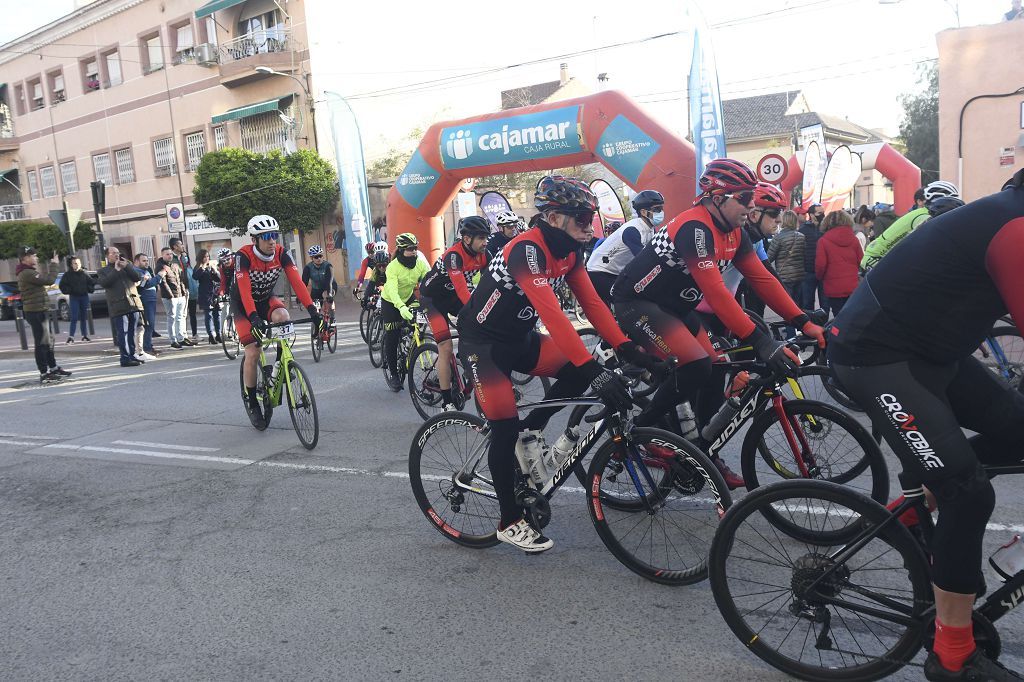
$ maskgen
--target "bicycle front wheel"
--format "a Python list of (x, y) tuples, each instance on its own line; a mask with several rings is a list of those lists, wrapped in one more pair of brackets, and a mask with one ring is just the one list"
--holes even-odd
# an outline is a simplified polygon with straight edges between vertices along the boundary
[(409, 363), (409, 371), (407, 376), (408, 388), (411, 400), (418, 414), (424, 419), (428, 419), (440, 412), (443, 406), (443, 402), (437, 370), (438, 356), (438, 349), (433, 343), (424, 343), (413, 350)]
[[(865, 496), (831, 483), (813, 481), (785, 481), (752, 492), (730, 510), (719, 525), (710, 551), (709, 578), (716, 603), (727, 624), (743, 645), (768, 664), (785, 673), (806, 680), (874, 680), (893, 673), (910, 661), (921, 648), (926, 615), (932, 602), (928, 564), (918, 545), (903, 525), (893, 521), (886, 509)], [(822, 538), (819, 529), (855, 523), (866, 543), (852, 554), (837, 560), (846, 547), (828, 542), (804, 543), (778, 528), (771, 519), (782, 517), (788, 526), (804, 528), (807, 536)]]
[(223, 316), (222, 321), (221, 337), (223, 350), (227, 358), (233, 360), (237, 357), (240, 351), (240, 346), (238, 342), (238, 337), (235, 328), (232, 314), (229, 313)]
[(319, 434), (319, 424), (317, 407), (311, 384), (308, 376), (300, 365), (293, 361), (288, 363), (288, 383), (286, 387), (288, 394), (288, 407), (294, 429), (300, 441), (305, 448), (311, 450), (317, 445)]
[(368, 348), (371, 363), (373, 367), (378, 368), (383, 364), (383, 325), (380, 315), (373, 315), (370, 321), (368, 332)]
[(993, 372), (1007, 381), (1015, 388), (1019, 388), (1024, 374), (1024, 343), (1020, 331), (1013, 327), (996, 327), (975, 352), (974, 356)]
[(359, 325), (361, 337), (365, 343), (369, 341), (368, 333), (369, 327), (369, 322), (372, 318), (372, 309), (368, 308), (363, 308), (360, 314)]
[(336, 323), (332, 315), (332, 318), (329, 329), (329, 334), (327, 344), (328, 351), (332, 354), (336, 353), (338, 340), (337, 337), (337, 330)]
[(589, 473), (588, 499), (591, 518), (600, 537), (611, 553), (631, 571), (651, 581), (669, 585), (684, 585), (698, 582), (707, 577), (707, 560), (712, 540), (720, 518), (732, 503), (722, 475), (705, 454), (684, 439), (659, 429), (636, 428), (620, 441), (608, 440), (595, 455)]
[(311, 336), (311, 346), (314, 362), (318, 363), (321, 358), (324, 345), (322, 335), (318, 333), (314, 330)]
[[(263, 364), (257, 364), (256, 383), (255, 388), (259, 404), (264, 418), (263, 427), (257, 430), (265, 430), (269, 425), (273, 412), (274, 406), (270, 396), (270, 388), (267, 383), (266, 375)], [(249, 416), (250, 412), (244, 381), (244, 359), (239, 364), (239, 379), (242, 402), (247, 416)]]
[(497, 544), (496, 530), (500, 520), (500, 512), (488, 466), (489, 430), (484, 419), (467, 413), (446, 413), (427, 420), (414, 435), (409, 453), (409, 468), (410, 480), (417, 503), (431, 525), (446, 538), (458, 544), (474, 548), (486, 548)]

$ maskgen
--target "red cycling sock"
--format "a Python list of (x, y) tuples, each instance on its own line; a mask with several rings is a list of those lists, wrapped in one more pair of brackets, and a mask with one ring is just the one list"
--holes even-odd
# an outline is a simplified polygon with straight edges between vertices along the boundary
[(972, 655), (976, 648), (973, 632), (973, 626), (955, 627), (945, 625), (936, 618), (936, 632), (934, 648), (934, 652), (938, 657), (943, 668), (956, 673), (961, 670), (965, 661)]

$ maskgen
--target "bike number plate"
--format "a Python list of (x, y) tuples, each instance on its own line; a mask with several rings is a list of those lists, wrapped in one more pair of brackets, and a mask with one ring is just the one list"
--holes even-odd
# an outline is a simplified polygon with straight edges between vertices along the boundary
[(289, 323), (281, 327), (277, 327), (272, 330), (272, 338), (284, 338), (289, 337), (294, 334), (294, 324)]

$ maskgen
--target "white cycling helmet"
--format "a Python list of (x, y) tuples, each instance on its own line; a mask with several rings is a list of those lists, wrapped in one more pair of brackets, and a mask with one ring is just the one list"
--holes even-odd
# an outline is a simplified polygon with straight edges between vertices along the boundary
[(247, 234), (254, 237), (265, 233), (276, 232), (280, 232), (280, 227), (277, 220), (271, 216), (267, 215), (256, 215), (249, 220), (247, 227)]
[(323, 248), (319, 245), (314, 245), (309, 248), (307, 252), (309, 257), (315, 257), (323, 255)]
[(374, 244), (373, 249), (374, 253), (387, 253), (388, 249), (387, 243), (383, 241), (379, 241)]
[(217, 254), (218, 261), (224, 261), (232, 259), (233, 254), (232, 250), (223, 246), (222, 248), (218, 249)]
[(502, 211), (497, 214), (496, 219), (497, 226), (508, 226), (517, 225), (519, 221), (517, 214), (511, 211)]
[(961, 198), (958, 188), (953, 184), (946, 181), (939, 180), (928, 184), (923, 190), (925, 202), (928, 203), (935, 199), (942, 197), (946, 197)]

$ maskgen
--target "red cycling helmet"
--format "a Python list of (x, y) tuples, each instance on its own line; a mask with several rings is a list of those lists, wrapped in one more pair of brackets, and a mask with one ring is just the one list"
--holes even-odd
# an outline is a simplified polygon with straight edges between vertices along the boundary
[(788, 201), (785, 194), (778, 188), (774, 185), (764, 182), (758, 182), (754, 195), (754, 204), (757, 208), (770, 210), (774, 209), (780, 211), (788, 208)]
[(756, 176), (748, 166), (739, 161), (724, 158), (714, 160), (708, 163), (699, 180), (699, 185), (702, 197), (718, 194), (727, 194), (754, 190), (758, 183)]
[(365, 244), (365, 249), (368, 255), (368, 256), (372, 256), (374, 252), (374, 247), (375, 243), (371, 241), (372, 242), (367, 242), (366, 246)]
[(591, 213), (597, 212), (597, 198), (585, 182), (574, 178), (556, 175), (544, 177), (538, 184), (535, 194), (535, 206), (538, 211), (556, 211), (568, 214)]

